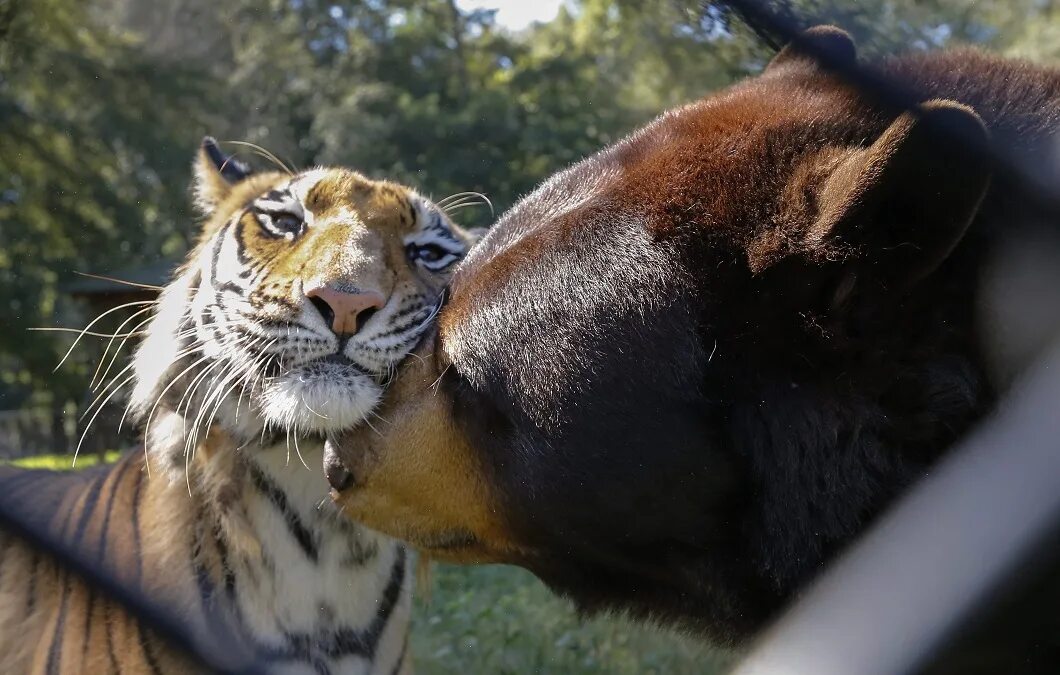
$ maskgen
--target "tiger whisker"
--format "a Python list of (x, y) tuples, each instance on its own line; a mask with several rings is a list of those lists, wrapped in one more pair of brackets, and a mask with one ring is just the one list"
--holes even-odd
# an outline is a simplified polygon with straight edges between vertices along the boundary
[[(233, 368), (236, 364), (218, 360), (210, 364), (198, 374), (178, 404), (176, 411), (179, 415), (180, 404), (187, 398), (187, 405), (184, 413), (181, 417), (185, 442), (184, 452), (186, 481), (190, 490), (190, 483), (189, 468), (197, 443), (199, 425), (203, 420), (210, 401), (220, 377)], [(195, 397), (195, 393), (207, 377), (210, 372), (215, 370), (220, 365), (220, 370), (212, 376), (192, 425), (192, 431), (189, 435), (187, 428), (187, 415), (190, 411), (190, 407)]]
[[(188, 355), (197, 351), (200, 347), (197, 345), (182, 350), (175, 355), (170, 363), (175, 363)], [(125, 420), (130, 412), (134, 402), (133, 401), (129, 401), (125, 408), (122, 416), (119, 422), (118, 431), (120, 433)], [(120, 377), (122, 373), (135, 365), (134, 363), (130, 363), (122, 372), (115, 376), (115, 378)]]
[[(483, 204), (475, 202), (465, 203), (460, 204), (444, 209), (445, 213), (449, 215), (453, 212), (464, 208), (482, 206)], [(491, 215), (493, 212), (491, 206)]]
[(481, 200), (477, 194), (472, 196), (466, 196), (437, 204), (438, 207), (444, 210), (450, 208), (456, 204), (469, 203), (481, 203)]
[(291, 428), (289, 425), (285, 430), (285, 437), (287, 450), (286, 461), (285, 465), (289, 467), (290, 463), (290, 455), (291, 445), (290, 440), (291, 432)]
[(156, 304), (158, 300), (150, 300), (148, 301), (137, 301), (126, 303), (110, 309), (100, 314), (85, 327), (74, 341), (55, 368), (52, 372), (57, 372), (58, 370), (69, 357), (86, 332), (94, 325), (105, 317), (117, 311), (130, 307)]
[[(109, 381), (109, 383), (100, 390), (96, 397), (89, 405), (81, 415), (79, 419), (84, 419), (89, 413), (100, 401), (108, 389), (115, 384), (122, 375), (134, 367), (135, 363), (131, 361)], [(191, 351), (194, 350), (185, 349), (178, 353), (174, 357), (174, 362)]]
[(316, 411), (305, 401), (304, 396), (300, 396), (302, 402), (305, 408), (318, 417), (322, 419), (328, 420), (328, 417)]
[(479, 204), (482, 203), (474, 200), (459, 200), (441, 208), (442, 212), (448, 215), (451, 215), (453, 211), (457, 210), (464, 205), (473, 204)]
[[(256, 364), (257, 358), (249, 364), (234, 369), (234, 370), (221, 385), (221, 388), (230, 381), (233, 383), (223, 393), (216, 397), (216, 403), (210, 415), (209, 420), (216, 419), (217, 413), (221, 405), (234, 388), (240, 384), (240, 379), (245, 377), (246, 373)], [(254, 349), (266, 349), (272, 345), (276, 340), (274, 340), (262, 348), (255, 346)], [(207, 429), (206, 438), (209, 436), (209, 429)], [(238, 406), (236, 413), (238, 416)]]
[(373, 432), (382, 437), (382, 435), (371, 423), (367, 417), (362, 418), (362, 420)]
[[(89, 385), (90, 389), (94, 389), (97, 384), (97, 377), (101, 382), (100, 373), (112, 346), (117, 336), (117, 332), (116, 335), (109, 340), (101, 357)], [(152, 307), (142, 308), (135, 312), (118, 326), (118, 332), (136, 318), (146, 312), (151, 311)], [(128, 341), (128, 334), (123, 339), (110, 362), (112, 366), (122, 348)], [(151, 320), (149, 318), (138, 323), (133, 330), (138, 330)], [(110, 366), (107, 369), (109, 372)]]
[[(238, 421), (239, 412), (243, 397), (249, 385), (252, 394), (255, 386), (256, 376), (260, 370), (263, 375), (264, 370), (276, 355), (272, 354), (262, 353), (254, 360), (246, 370), (244, 386), (241, 388), (239, 396), (236, 403), (235, 416), (236, 421)], [(263, 351), (271, 347), (278, 340), (276, 339), (264, 346), (261, 351)]]
[[(217, 361), (204, 370), (199, 376), (198, 381), (191, 390), (185, 414), (182, 418), (184, 426), (185, 450), (185, 458), (186, 472), (190, 459), (194, 459), (195, 451), (198, 446), (198, 437), (200, 426), (206, 424), (206, 438), (209, 434), (209, 428), (216, 415), (217, 407), (209, 417), (205, 415), (215, 397), (221, 394), (225, 385), (231, 377), (241, 375), (240, 364), (236, 361)], [(192, 425), (192, 432), (189, 436), (187, 430), (187, 414), (194, 399), (194, 393), (205, 379), (204, 375), (220, 364), (223, 366), (212, 376)], [(256, 344), (261, 339), (243, 336), (231, 342), (232, 347), (245, 343), (249, 346)], [(223, 395), (218, 401), (218, 407), (223, 399)], [(177, 410), (179, 414), (179, 402)], [(188, 396), (189, 392), (184, 395)]]
[(426, 318), (420, 324), (410, 331), (410, 334), (418, 335), (422, 331), (426, 329), (438, 314), (444, 305), (444, 297), (438, 299), (438, 301)]
[(477, 197), (489, 204), (492, 212), (493, 208), (491, 201), (485, 194), (473, 191), (467, 191), (450, 195), (435, 203), (440, 207), (447, 205), (460, 198), (473, 197)]
[(377, 418), (384, 423), (388, 425), (392, 425), (391, 421), (384, 417), (378, 413), (370, 410), (369, 413), (370, 414)]
[[(189, 458), (193, 456), (198, 444), (197, 440), (200, 423), (209, 424), (209, 420), (204, 417), (209, 405), (208, 401), (213, 394), (219, 378), (228, 370), (228, 366), (223, 366), (219, 372), (210, 378), (210, 383), (196, 413), (191, 426), (191, 434), (187, 430), (187, 416), (182, 417), (184, 424), (184, 430), (185, 446), (184, 453), (186, 460), (186, 467)], [(189, 404), (186, 412), (190, 412), (191, 398)], [(200, 383), (205, 382), (207, 378), (203, 378)]]
[(79, 420), (83, 420), (93, 409), (100, 401), (105, 393), (127, 372), (135, 365), (130, 363), (112, 378), (108, 383), (95, 397), (78, 417)]
[(198, 365), (208, 360), (210, 357), (204, 356), (186, 368), (180, 373), (172, 378), (166, 386), (159, 394), (149, 412), (145, 425), (144, 438), (150, 439), (149, 433), (150, 425), (157, 408), (165, 395), (180, 379), (185, 374)]
[(264, 372), (275, 355), (263, 354), (257, 358), (248, 370), (247, 368), (246, 383), (241, 390), (236, 404), (235, 417), (237, 422), (241, 407), (243, 397), (249, 388), (251, 395), (259, 380), (259, 373), (263, 378)]
[(73, 273), (85, 277), (112, 282), (128, 286), (150, 290), (161, 291), (165, 287), (154, 285), (129, 281), (109, 276), (90, 273), (74, 270)]
[[(413, 352), (411, 352), (406, 355), (418, 359), (422, 363), (426, 364), (425, 358)], [(426, 358), (429, 358), (433, 356), (433, 353), (426, 355)]]
[(135, 379), (135, 375), (130, 375), (117, 387), (110, 394), (99, 406), (89, 421), (82, 433), (74, 452), (73, 457), (72, 466), (76, 468), (76, 461), (81, 447), (90, 429), (107, 402), (128, 383)]
[(442, 206), (446, 204), (455, 199), (469, 195), (478, 194), (470, 191), (463, 192), (453, 193), (445, 197), (435, 201), (436, 206)]
[(133, 332), (125, 334), (114, 334), (102, 333), (73, 328), (63, 327), (29, 327), (25, 330), (36, 332), (54, 332), (77, 333), (87, 337), (111, 338), (126, 337), (131, 337), (139, 335), (146, 335), (146, 332), (139, 333)]
[[(223, 362), (215, 360), (198, 372), (188, 384), (174, 409), (175, 412), (182, 417), (183, 423), (183, 434), (186, 439), (188, 435), (187, 422), (187, 417), (190, 412), (190, 407), (194, 399), (194, 393), (212, 370), (223, 364)], [(183, 414), (180, 411), (182, 406), (185, 410)]]
[(295, 450), (299, 460), (302, 464), (307, 470), (311, 470), (307, 463), (305, 461), (300, 451), (298, 440), (297, 426), (295, 426), (294, 441)]
[(447, 214), (456, 204), (483, 203), (489, 206), (491, 214), (495, 216), (495, 210), (491, 201), (486, 195), (476, 192), (466, 192), (451, 196), (436, 204)]
[[(184, 394), (186, 398), (190, 395), (185, 414), (182, 418), (184, 422), (184, 434), (186, 446), (185, 452), (190, 453), (196, 447), (200, 424), (215, 395), (229, 382), (229, 377), (233, 375), (240, 376), (242, 372), (238, 361), (217, 361), (205, 369), (197, 378), (198, 382), (193, 382), (194, 388)], [(222, 369), (214, 374), (200, 405), (200, 409), (193, 422), (191, 436), (187, 431), (187, 414), (194, 399), (194, 393), (205, 379), (204, 375), (214, 369), (218, 365), (222, 365)], [(261, 340), (261, 338), (248, 338), (244, 336), (232, 342), (231, 347), (238, 346), (242, 343), (251, 348)], [(209, 424), (213, 416), (204, 419)], [(180, 405), (178, 402), (177, 410), (178, 414)]]
[(429, 387), (429, 388), (433, 389), (434, 394), (437, 396), (438, 386), (451, 366), (453, 364), (448, 363), (439, 376)]
[(249, 148), (261, 156), (269, 160), (284, 171), (289, 175), (294, 175), (295, 171), (285, 163), (280, 160), (277, 156), (262, 146), (246, 141), (228, 140), (226, 143), (244, 146)]
[[(206, 430), (204, 439), (209, 437), (209, 431), (225, 392), (224, 388), (233, 378), (237, 378), (242, 375), (242, 371), (238, 363), (232, 363), (227, 368), (223, 368), (213, 377), (201, 404), (200, 409), (193, 424), (193, 437), (186, 439), (186, 452), (194, 455), (194, 451), (198, 446), (197, 440), (200, 426), (204, 424)], [(205, 414), (215, 399), (218, 404), (210, 415)]]

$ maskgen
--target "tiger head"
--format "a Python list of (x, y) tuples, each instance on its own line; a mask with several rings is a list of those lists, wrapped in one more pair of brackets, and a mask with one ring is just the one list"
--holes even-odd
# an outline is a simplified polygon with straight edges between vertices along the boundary
[(172, 446), (175, 438), (188, 450), (199, 433), (215, 424), (244, 443), (259, 436), (322, 437), (365, 421), (379, 399), (396, 364), (415, 347), (437, 311), (450, 273), (473, 242), (470, 233), (454, 225), (440, 207), (411, 189), (340, 168), (318, 168), (297, 173), (276, 172), (252, 173), (246, 165), (223, 154), (212, 139), (206, 138), (195, 162), (194, 195), (205, 220), (197, 243), (164, 292), (134, 362), (135, 385), (130, 406), (148, 426), (148, 446)]

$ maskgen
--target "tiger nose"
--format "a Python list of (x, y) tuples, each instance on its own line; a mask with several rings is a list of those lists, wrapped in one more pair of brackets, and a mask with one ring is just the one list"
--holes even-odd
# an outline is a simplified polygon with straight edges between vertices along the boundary
[(386, 300), (380, 292), (351, 287), (342, 289), (327, 285), (323, 285), (307, 290), (305, 294), (337, 335), (354, 335), (372, 315), (384, 306)]

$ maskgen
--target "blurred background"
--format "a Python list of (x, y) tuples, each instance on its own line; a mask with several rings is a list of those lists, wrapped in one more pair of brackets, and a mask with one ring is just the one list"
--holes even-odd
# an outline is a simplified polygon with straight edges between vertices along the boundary
[[(547, 175), (610, 143), (670, 106), (683, 103), (760, 70), (771, 54), (721, 3), (669, 0), (224, 0), (0, 0), (0, 445), (0, 460), (43, 466), (69, 466), (96, 370), (109, 341), (89, 339), (56, 371), (75, 334), (31, 329), (85, 326), (93, 317), (119, 305), (149, 298), (156, 292), (78, 273), (110, 276), (151, 286), (162, 284), (188, 247), (198, 227), (187, 196), (191, 161), (202, 135), (257, 144), (297, 167), (336, 163), (411, 185), (436, 198), (471, 189), (489, 195), (499, 214)], [(435, 569), (432, 598), (419, 600), (414, 646), (418, 672), (535, 672), (708, 673), (731, 658), (672, 635), (610, 619), (582, 620), (525, 573), (501, 568), (440, 568)], [(867, 56), (968, 44), (1046, 62), (1060, 60), (1060, 0), (794, 0), (785, 3), (809, 23), (832, 22), (852, 32)], [(111, 406), (86, 440), (80, 465), (107, 458), (135, 442), (135, 430), (117, 433), (121, 406)], [(132, 312), (117, 309), (92, 330), (114, 331)], [(246, 146), (230, 144), (225, 149), (260, 167), (267, 163)], [(459, 211), (464, 224), (488, 225), (488, 209)]]

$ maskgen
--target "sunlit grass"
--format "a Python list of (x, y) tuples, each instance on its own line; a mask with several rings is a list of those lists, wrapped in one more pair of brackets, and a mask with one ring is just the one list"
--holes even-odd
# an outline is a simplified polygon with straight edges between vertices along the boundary
[[(99, 464), (99, 456), (95, 453), (78, 455), (75, 467), (73, 455), (68, 454), (46, 455), (38, 455), (12, 460), (6, 463), (24, 468), (33, 469), (66, 470), (87, 468)], [(122, 453), (116, 450), (106, 451), (104, 463), (112, 463), (118, 460)]]
[(733, 663), (733, 654), (705, 647), (696, 640), (613, 617), (580, 618), (570, 603), (557, 597), (529, 573), (516, 568), (500, 566), (465, 567), (438, 564), (433, 569), (430, 600), (421, 595), (416, 601), (411, 646), (417, 673), (577, 674), (598, 673), (639, 675), (672, 674), (709, 675), (720, 672)]

